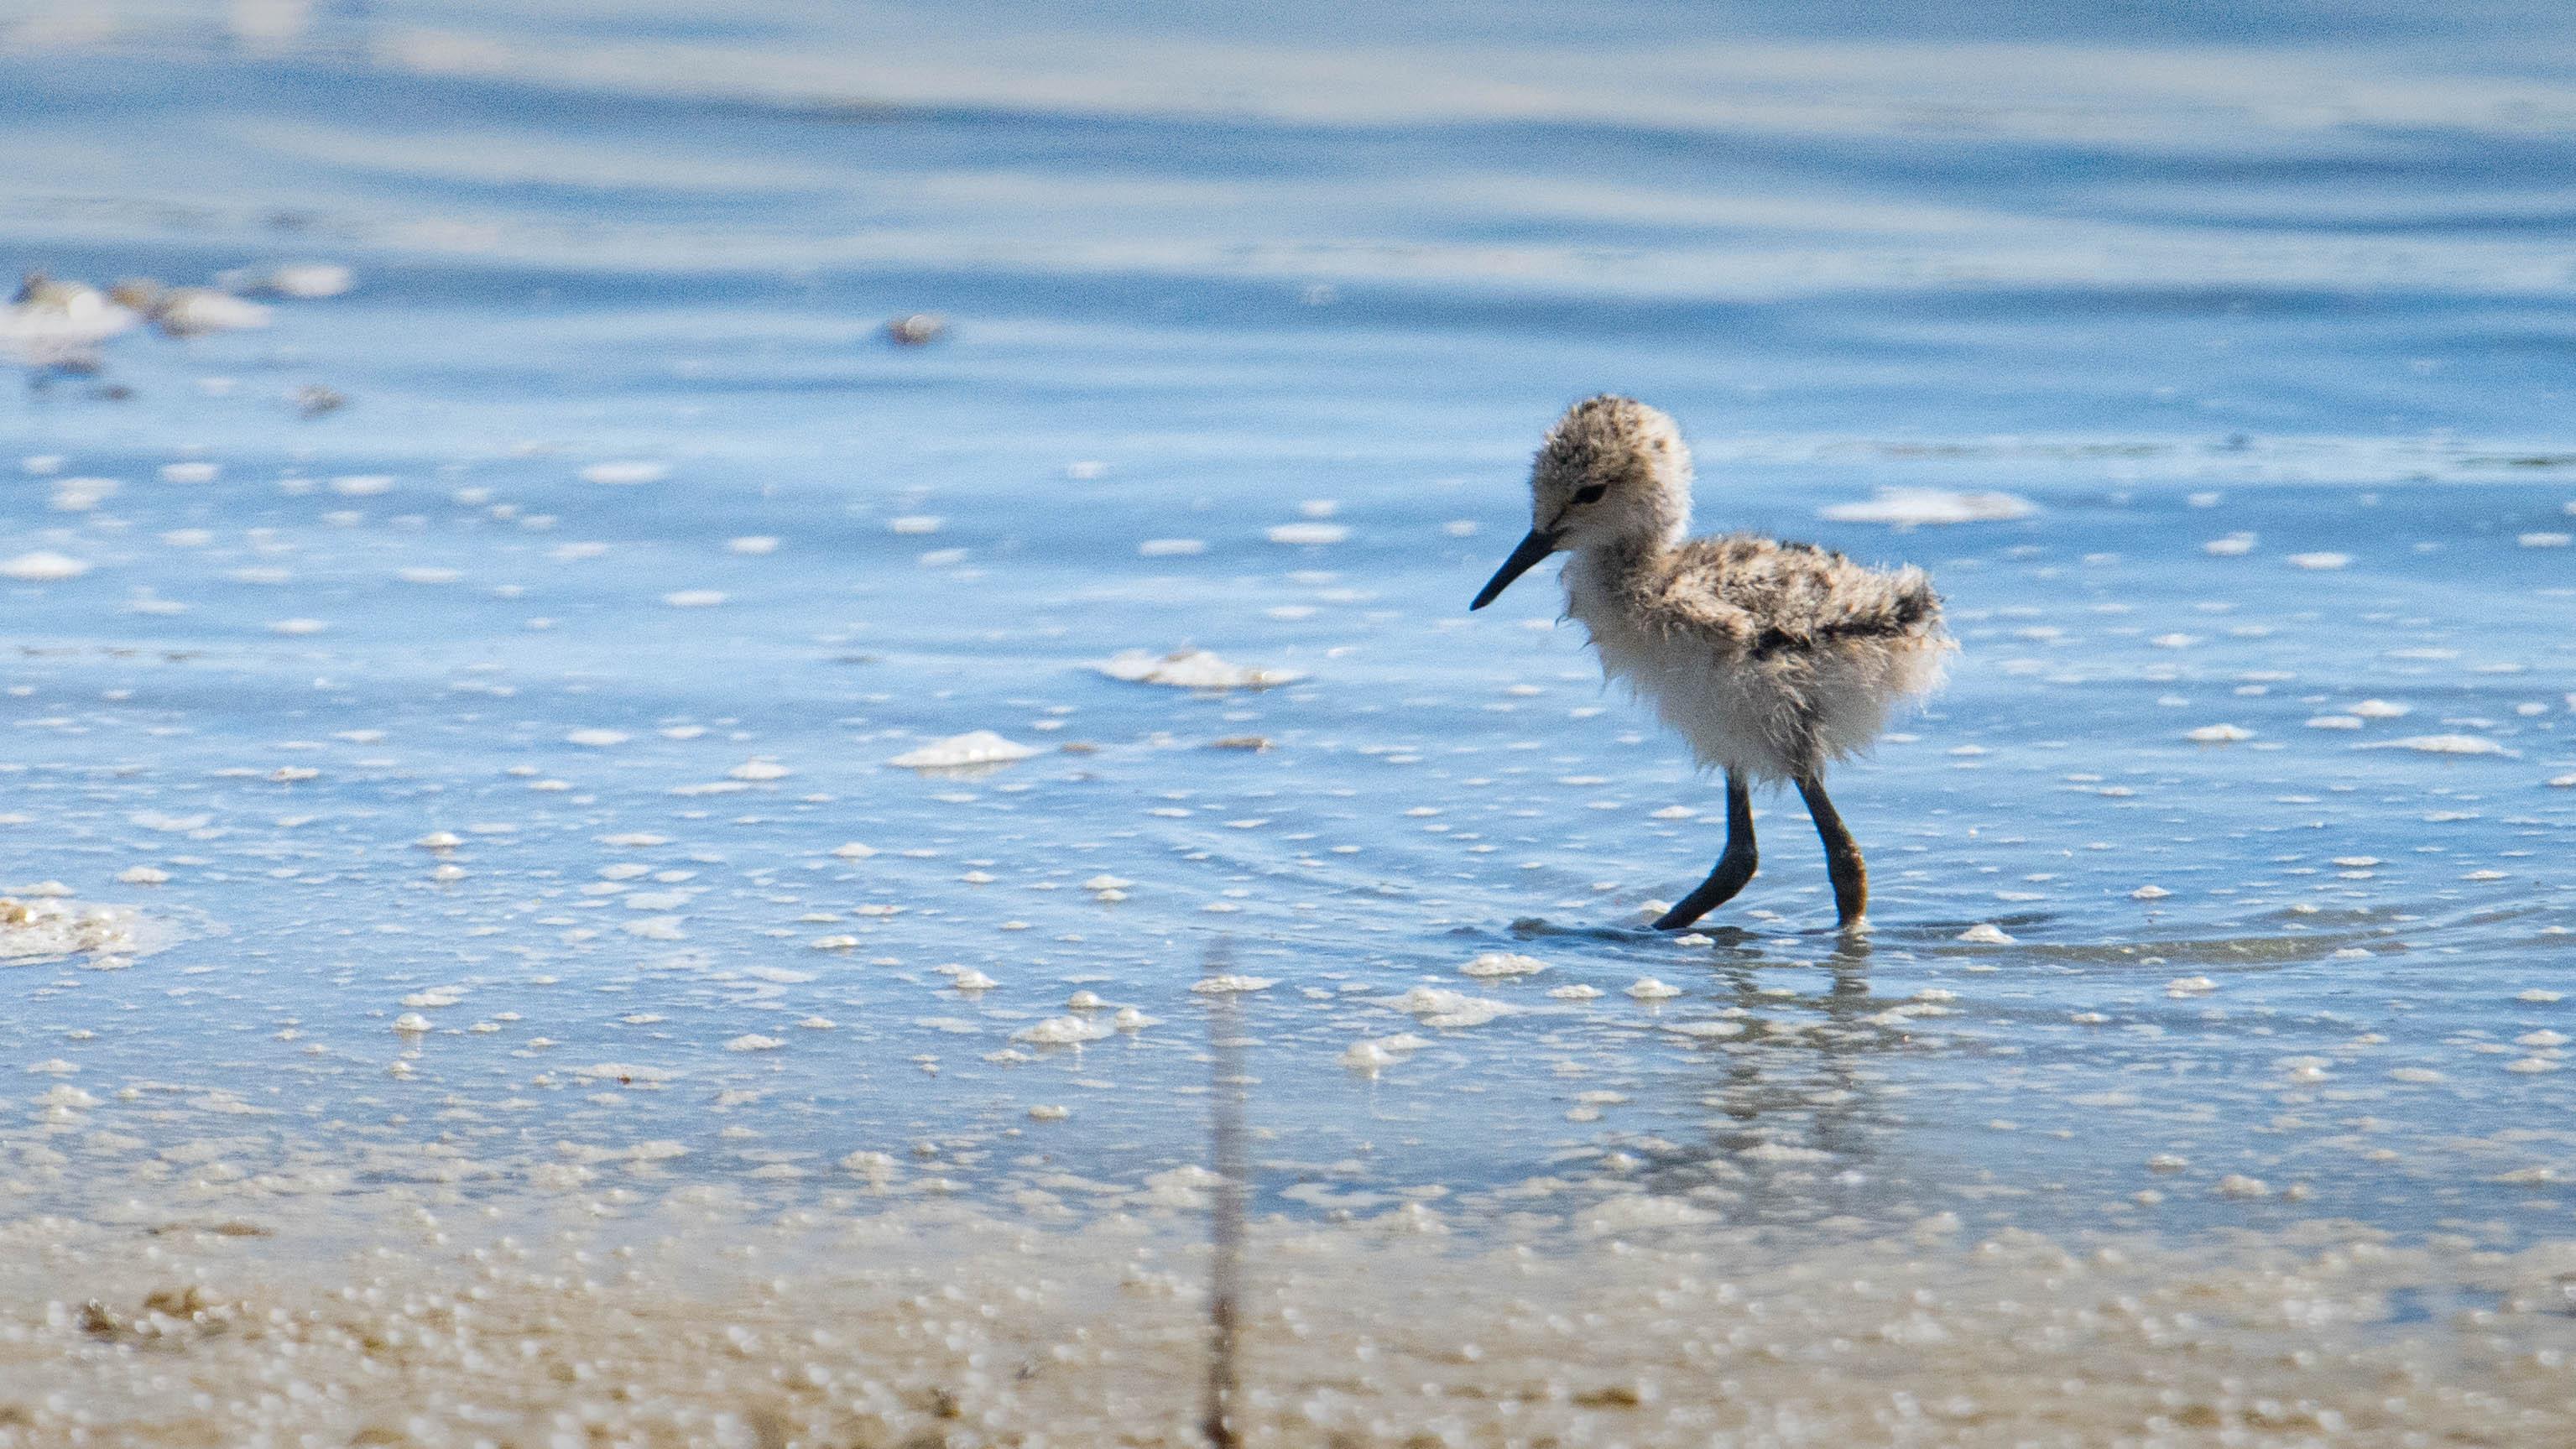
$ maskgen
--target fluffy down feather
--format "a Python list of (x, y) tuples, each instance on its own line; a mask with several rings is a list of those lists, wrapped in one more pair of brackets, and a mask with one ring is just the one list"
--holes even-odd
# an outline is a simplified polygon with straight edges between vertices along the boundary
[(1589, 629), (1608, 677), (1623, 682), (1688, 741), (1701, 765), (1735, 770), (1753, 781), (1777, 782), (1816, 774), (1826, 762), (1862, 752), (1879, 736), (1896, 707), (1937, 687), (1946, 655), (1955, 647), (1941, 624), (1940, 602), (1920, 570), (1876, 571), (1811, 545), (1732, 535), (1691, 541), (1677, 548), (1596, 549), (1579, 553), (1564, 573), (1570, 615)]

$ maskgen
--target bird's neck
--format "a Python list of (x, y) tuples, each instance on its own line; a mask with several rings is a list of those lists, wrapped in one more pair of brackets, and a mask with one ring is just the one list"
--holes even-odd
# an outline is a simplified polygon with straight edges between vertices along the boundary
[(1658, 562), (1672, 549), (1668, 541), (1648, 535), (1634, 535), (1590, 543), (1575, 550), (1563, 574), (1571, 614), (1589, 623), (1604, 609), (1615, 607), (1613, 601), (1633, 587), (1636, 581), (1653, 573)]
[(1607, 579), (1621, 577), (1650, 567), (1673, 548), (1673, 540), (1646, 534), (1635, 534), (1585, 544), (1575, 551), (1575, 565)]

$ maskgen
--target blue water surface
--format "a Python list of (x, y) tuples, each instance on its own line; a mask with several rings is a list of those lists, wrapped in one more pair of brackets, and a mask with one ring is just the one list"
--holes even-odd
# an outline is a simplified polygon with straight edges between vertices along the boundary
[[(1206, 1153), (1203, 957), (1222, 938), (1239, 973), (1266, 1203), (1371, 1216), (1412, 1200), (1470, 1227), (1645, 1187), (1743, 1222), (2278, 1230), (2313, 1217), (2521, 1241), (2567, 1227), (2572, 651), (2576, 99), (2563, 6), (2254, 6), (2196, 20), (2142, 7), (1927, 7), (1895, 20), (1842, 6), (1290, 6), (1250, 19), (1140, 1), (1102, 11), (649, 5), (86, 7), (19, 20), (0, 56), (0, 259), (101, 285), (325, 261), (353, 270), (345, 295), (277, 301), (265, 328), (105, 342), (95, 372), (33, 366), (9, 393), (3, 556), (60, 555), (85, 571), (11, 582), (0, 882), (131, 913), (135, 941), (1, 972), (0, 1058), (31, 1069), (1, 1188), (26, 1212), (189, 1194), (584, 1194), (608, 1209), (681, 1186), (789, 1205), (946, 1190), (1060, 1215), (1145, 1202)], [(1604, 689), (1544, 570), (1477, 616), (1464, 604), (1526, 524), (1526, 456), (1558, 409), (1610, 389), (1675, 412), (1699, 454), (1701, 527), (1766, 529), (1934, 572), (1963, 647), (1948, 690), (1835, 788), (1874, 865), (1876, 932), (1845, 942), (1795, 801), (1763, 802), (1764, 873), (1696, 938), (1638, 929), (1714, 859), (1723, 801), (1646, 711)], [(1301, 679), (1269, 690), (1170, 690), (1098, 672), (1119, 651), (1200, 649)], [(1016, 1039), (1081, 990), (1151, 1021), (1076, 1047)], [(895, 757), (979, 729), (1039, 752), (977, 773), (915, 772)], [(1886, 489), (2007, 497), (1952, 525), (1851, 516)], [(1502, 1003), (1482, 1024), (1433, 1028), (1397, 1003), (1423, 984)], [(1422, 1036), (1373, 1073), (1343, 1065), (1354, 1042)], [(1487, 951), (1543, 961), (1531, 977), (1462, 976)], [(885, 321), (941, 315), (933, 344), (895, 346)]]

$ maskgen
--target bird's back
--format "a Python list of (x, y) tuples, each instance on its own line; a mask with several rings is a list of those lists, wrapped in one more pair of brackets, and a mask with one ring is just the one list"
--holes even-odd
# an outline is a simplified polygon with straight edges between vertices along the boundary
[(1665, 631), (1698, 634), (1718, 653), (1760, 659), (1783, 653), (1874, 641), (1888, 646), (1941, 637), (1940, 603), (1926, 575), (1917, 568), (1875, 570), (1818, 546), (1745, 533), (1690, 540), (1666, 553), (1639, 583), (1637, 605)]

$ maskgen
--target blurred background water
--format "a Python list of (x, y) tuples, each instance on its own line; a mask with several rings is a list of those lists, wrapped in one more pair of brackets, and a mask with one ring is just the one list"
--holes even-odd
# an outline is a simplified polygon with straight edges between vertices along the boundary
[[(173, 1201), (368, 1193), (576, 1194), (608, 1211), (681, 1185), (781, 1204), (962, 1191), (1049, 1216), (1174, 1199), (1204, 1156), (1200, 955), (1223, 934), (1243, 975), (1266, 1207), (1489, 1224), (1514, 1211), (1755, 1222), (2281, 1230), (2315, 1217), (2513, 1242), (2567, 1232), (2570, 788), (2576, 23), (2563, 5), (2134, 7), (1923, 7), (1908, 20), (1827, 5), (1097, 7), (315, 3), (0, 5), (0, 260), (93, 284), (348, 267), (248, 326), (169, 338), (139, 325), (6, 391), (7, 740), (0, 879), (44, 910), (116, 909), (105, 938), (1, 972), (0, 1054), (26, 1071), (0, 1184), (17, 1208), (167, 1216)], [(1842, 947), (1803, 817), (1767, 804), (1763, 876), (1690, 941), (1633, 929), (1708, 868), (1723, 804), (1647, 714), (1608, 693), (1543, 576), (1471, 620), (1464, 603), (1524, 527), (1526, 455), (1560, 407), (1610, 389), (1677, 413), (1700, 455), (1700, 527), (1769, 529), (1936, 573), (1965, 648), (1949, 691), (1836, 790), (1876, 869), (1876, 935)], [(1193, 649), (1300, 679), (1264, 691), (1168, 689), (1099, 672), (1120, 651)], [(890, 762), (977, 729), (1038, 753), (963, 776)], [(1487, 951), (1545, 963), (1529, 977), (1462, 976)], [(889, 341), (889, 317), (943, 316), (927, 346)]]

